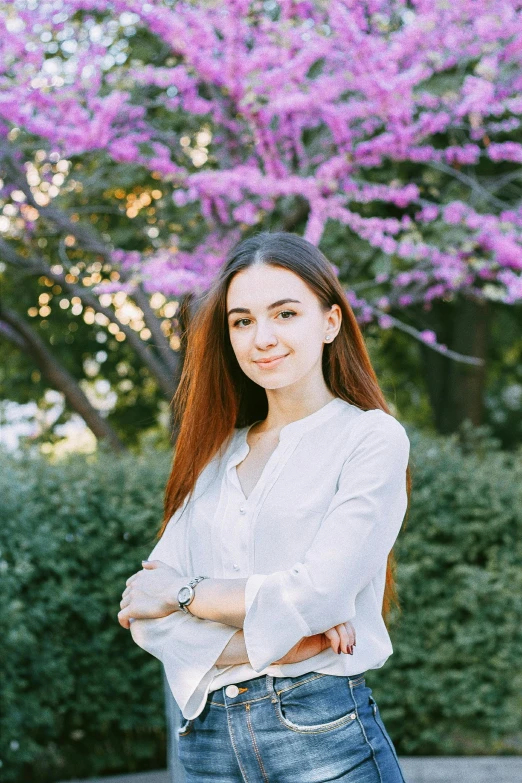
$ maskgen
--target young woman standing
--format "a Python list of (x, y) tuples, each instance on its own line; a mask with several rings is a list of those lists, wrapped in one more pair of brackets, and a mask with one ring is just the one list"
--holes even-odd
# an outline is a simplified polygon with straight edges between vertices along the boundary
[(189, 782), (262, 783), (404, 783), (396, 753), (364, 675), (367, 670), (381, 667), (393, 651), (385, 622), (394, 594), (392, 549), (407, 511), (410, 490), (409, 441), (405, 429), (388, 411), (357, 323), (330, 263), (317, 248), (295, 234), (264, 232), (242, 241), (232, 252), (189, 326), (186, 362), (174, 402), (179, 431), (172, 471), (166, 488), (165, 515), (159, 539), (143, 569), (128, 578), (118, 617), (139, 645), (160, 659), (184, 719), (179, 732), (179, 754)]

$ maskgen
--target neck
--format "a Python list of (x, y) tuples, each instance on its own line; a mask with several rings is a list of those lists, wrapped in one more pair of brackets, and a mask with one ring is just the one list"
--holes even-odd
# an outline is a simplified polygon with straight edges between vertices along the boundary
[(288, 424), (312, 414), (336, 398), (325, 385), (325, 384), (314, 393), (309, 390), (303, 393), (299, 391), (290, 392), (286, 389), (267, 390), (268, 406), (268, 415), (261, 425), (262, 429), (257, 431), (279, 430)]

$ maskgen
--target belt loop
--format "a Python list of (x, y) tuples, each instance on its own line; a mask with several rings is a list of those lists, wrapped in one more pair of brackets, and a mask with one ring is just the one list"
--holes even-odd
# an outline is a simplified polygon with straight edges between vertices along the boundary
[(273, 701), (277, 699), (276, 694), (274, 688), (274, 677), (270, 675), (265, 675), (266, 679), (266, 685), (267, 691), (272, 701)]

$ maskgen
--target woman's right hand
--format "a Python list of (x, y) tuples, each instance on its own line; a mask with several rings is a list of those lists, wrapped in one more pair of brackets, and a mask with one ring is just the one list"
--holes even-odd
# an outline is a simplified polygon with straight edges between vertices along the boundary
[(296, 663), (314, 656), (331, 646), (335, 653), (343, 652), (352, 655), (353, 647), (356, 643), (355, 627), (348, 621), (332, 628), (323, 633), (303, 638), (281, 658), (273, 662), (275, 664)]

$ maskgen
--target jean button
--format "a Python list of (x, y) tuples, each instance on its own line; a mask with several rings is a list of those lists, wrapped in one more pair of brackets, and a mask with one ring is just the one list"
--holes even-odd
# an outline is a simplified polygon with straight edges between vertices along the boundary
[(237, 696), (239, 692), (239, 688), (235, 685), (230, 685), (226, 687), (225, 692), (228, 697), (233, 698)]

